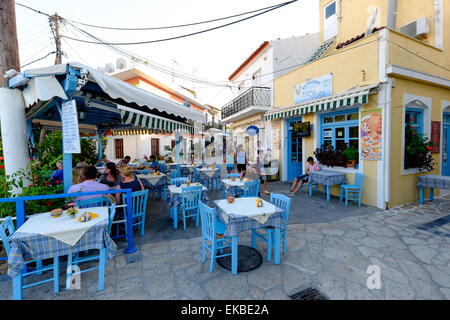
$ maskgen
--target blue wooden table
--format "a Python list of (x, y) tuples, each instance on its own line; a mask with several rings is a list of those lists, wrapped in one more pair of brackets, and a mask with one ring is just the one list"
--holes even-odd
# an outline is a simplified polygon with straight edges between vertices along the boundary
[(418, 182), (417, 186), (419, 189), (420, 203), (423, 204), (424, 202), (424, 188), (430, 188), (430, 201), (433, 201), (434, 195), (434, 190), (435, 188), (442, 189), (450, 189), (450, 177), (448, 176), (430, 175), (423, 175), (418, 177)]

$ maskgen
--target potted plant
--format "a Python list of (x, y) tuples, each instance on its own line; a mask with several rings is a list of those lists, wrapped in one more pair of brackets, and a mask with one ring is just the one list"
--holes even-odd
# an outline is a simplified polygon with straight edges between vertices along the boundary
[(359, 154), (357, 149), (353, 146), (349, 146), (351, 147), (347, 147), (342, 153), (346, 158), (348, 162), (347, 161), (347, 166), (350, 167), (355, 167), (358, 159)]
[(423, 172), (432, 171), (434, 163), (431, 153), (435, 143), (425, 136), (417, 131), (414, 127), (407, 125), (405, 133), (405, 149), (404, 168), (407, 169), (412, 168), (416, 168)]
[(335, 149), (332, 145), (323, 145), (319, 148), (315, 149), (314, 154), (319, 163), (323, 165), (332, 167), (334, 166), (338, 166), (347, 167), (347, 159), (343, 154), (343, 150), (339, 149)]

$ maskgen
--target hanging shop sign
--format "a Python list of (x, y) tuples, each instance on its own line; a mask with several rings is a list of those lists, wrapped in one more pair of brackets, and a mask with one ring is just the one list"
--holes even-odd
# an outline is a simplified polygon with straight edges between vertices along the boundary
[(62, 104), (61, 116), (62, 124), (63, 146), (63, 152), (67, 154), (77, 154), (81, 153), (80, 140), (77, 114), (76, 101), (72, 100)]
[(310, 80), (298, 85), (294, 85), (294, 105), (305, 101), (322, 98), (328, 96), (332, 95), (332, 78), (334, 74), (330, 73), (323, 76)]
[(250, 126), (246, 129), (246, 133), (250, 136), (254, 136), (258, 134), (259, 133), (259, 129), (255, 126)]
[(382, 108), (365, 111), (361, 111), (360, 135), (361, 139), (360, 147), (361, 153), (361, 159), (366, 160), (382, 160)]

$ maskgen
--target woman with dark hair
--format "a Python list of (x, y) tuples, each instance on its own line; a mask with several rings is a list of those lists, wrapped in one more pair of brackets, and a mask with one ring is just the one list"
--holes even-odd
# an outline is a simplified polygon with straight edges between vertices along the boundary
[(99, 181), (99, 182), (107, 185), (110, 187), (115, 187), (121, 183), (122, 183), (123, 179), (122, 175), (119, 172), (116, 166), (113, 162), (107, 162), (105, 166), (105, 170)]

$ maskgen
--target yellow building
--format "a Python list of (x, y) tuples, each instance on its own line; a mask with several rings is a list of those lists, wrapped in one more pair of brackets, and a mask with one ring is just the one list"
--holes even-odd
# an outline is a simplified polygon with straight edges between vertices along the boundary
[[(344, 172), (348, 182), (352, 183), (356, 172), (364, 174), (362, 203), (383, 209), (419, 199), (417, 180), (419, 174), (450, 175), (450, 161), (447, 157), (450, 139), (450, 34), (443, 30), (450, 30), (450, 1), (438, 0), (410, 0), (406, 1), (384, 0), (320, 0), (321, 46), (307, 64), (274, 80), (274, 107), (265, 114), (265, 121), (271, 129), (270, 135), (280, 138), (273, 141), (273, 145), (280, 145), (279, 152), (273, 152), (272, 159), (279, 159), (282, 180), (291, 180), (305, 170), (306, 158), (314, 155), (314, 151), (324, 145), (331, 145), (335, 148), (354, 146), (359, 150), (357, 167), (332, 166), (321, 165), (322, 169)], [(410, 151), (410, 144), (405, 142), (405, 136), (409, 137), (414, 131), (437, 142), (431, 152), (434, 163), (434, 170), (423, 173), (405, 152), (406, 146)], [(310, 136), (302, 136), (299, 130), (304, 122), (310, 122)], [(339, 195), (339, 186), (332, 186), (331, 194)]]

